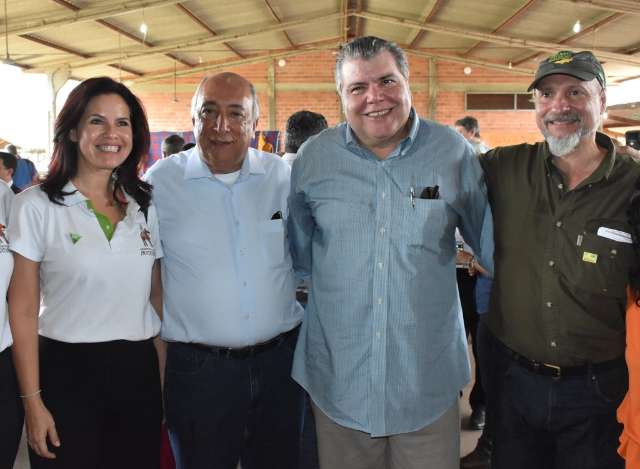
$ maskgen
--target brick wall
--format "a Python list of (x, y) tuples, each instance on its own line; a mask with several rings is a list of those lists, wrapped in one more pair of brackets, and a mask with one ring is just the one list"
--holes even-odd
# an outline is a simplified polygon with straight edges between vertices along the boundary
[[(331, 126), (341, 121), (340, 101), (335, 91), (333, 74), (335, 55), (328, 51), (310, 53), (286, 59), (285, 67), (275, 66), (276, 102), (275, 116), (276, 128), (283, 131), (289, 115), (297, 110), (306, 109), (324, 114)], [(464, 104), (465, 90), (480, 91), (490, 91), (502, 86), (501, 91), (524, 92), (531, 78), (503, 72), (472, 66), (472, 74), (466, 75), (463, 71), (465, 65), (437, 60), (435, 87), (437, 95), (434, 119), (449, 126), (466, 114)], [(175, 83), (171, 80), (133, 88), (146, 107), (152, 131), (178, 131), (191, 130), (190, 99), (201, 76), (179, 78)], [(532, 142), (540, 139), (532, 111), (476, 111), (471, 113), (480, 121), (482, 138), (491, 146), (513, 144), (525, 141)], [(427, 116), (430, 110), (429, 83), (431, 73), (428, 59), (410, 56), (410, 81), (412, 85), (414, 105), (421, 116)], [(257, 86), (261, 110), (261, 116), (258, 126), (259, 130), (269, 130), (269, 115), (268, 82), (269, 64), (264, 62), (228, 69), (246, 77)]]

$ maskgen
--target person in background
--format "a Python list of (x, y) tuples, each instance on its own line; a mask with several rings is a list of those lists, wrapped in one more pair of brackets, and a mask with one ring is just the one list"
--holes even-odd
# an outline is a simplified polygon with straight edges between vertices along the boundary
[(70, 94), (55, 122), (54, 151), (44, 183), (19, 194), (12, 210), (9, 227), (10, 247), (14, 254), (15, 266), (9, 290), (9, 316), (14, 340), (13, 353), (25, 414), (32, 469), (67, 469), (106, 468), (156, 469), (159, 465), (162, 406), (158, 358), (153, 340), (160, 330), (161, 292), (159, 259), (162, 255), (156, 213), (151, 201), (151, 186), (138, 178), (138, 167), (149, 151), (150, 138), (146, 117), (139, 101), (124, 85), (105, 77), (85, 79)]
[(316, 422), (321, 469), (424, 468), (452, 469), (459, 467), (459, 392), (470, 379), (468, 354), (454, 274), (456, 253), (454, 232), (457, 225), (478, 256), (485, 255), (480, 242), (488, 208), (481, 168), (470, 146), (452, 129), (420, 118), (412, 104), (406, 56), (396, 44), (373, 36), (356, 38), (342, 47), (336, 59), (336, 85), (347, 121), (306, 141), (293, 164), (288, 229), (295, 269), (302, 275), (311, 275), (311, 290), (293, 366), (292, 376), (310, 393)]
[(166, 137), (162, 142), (162, 158), (166, 158), (174, 154), (180, 153), (183, 149), (185, 143), (184, 139), (180, 136), (176, 134), (173, 134)]
[(197, 144), (195, 148), (156, 162), (147, 173), (147, 180), (154, 185), (154, 202), (158, 209), (163, 249), (164, 315), (162, 338), (168, 342), (165, 389), (167, 423), (178, 469), (235, 469), (240, 461), (244, 469), (298, 469), (300, 422), (303, 392), (290, 376), (293, 353), (303, 312), (295, 297), (296, 281), (285, 236), (285, 221), (290, 180), (290, 167), (276, 155), (249, 148), (260, 115), (255, 86), (235, 73), (221, 73), (202, 79), (193, 97), (191, 112)]
[[(12, 358), (12, 337), (9, 325), (6, 296), (13, 268), (13, 257), (10, 253), (7, 229), (9, 225), (9, 218), (14, 198), (14, 194), (7, 184), (0, 184), (0, 417), (0, 468), (12, 468), (14, 463), (23, 428), (23, 410)], [(11, 161), (15, 162), (15, 156), (9, 153), (0, 152), (1, 166), (11, 165)], [(0, 174), (4, 171), (0, 170)]]
[(4, 181), (11, 189), (15, 195), (16, 194), (22, 191), (14, 184), (13, 179), (18, 160), (13, 154), (6, 152), (0, 152), (0, 180)]
[(325, 117), (321, 114), (305, 110), (301, 110), (291, 115), (287, 120), (285, 136), (285, 152), (282, 157), (287, 163), (291, 166), (295, 160), (297, 152), (302, 144), (310, 137), (317, 134), (328, 127)]
[(640, 166), (626, 155), (618, 154), (610, 138), (598, 132), (606, 106), (606, 76), (600, 63), (591, 52), (561, 51), (541, 61), (529, 90), (533, 90), (536, 122), (545, 142), (495, 148), (480, 158), (487, 182), (495, 229), (495, 273), (489, 312), (483, 316), (493, 346), (488, 361), (498, 372), (498, 406), (491, 469), (584, 469), (621, 469), (624, 463), (616, 451), (621, 430), (615, 413), (627, 390), (628, 379), (625, 361), (625, 310), (629, 270), (638, 267), (627, 212), (635, 183), (640, 176)]
[(38, 173), (33, 162), (26, 158), (22, 158), (18, 153), (17, 148), (14, 144), (10, 144), (5, 147), (5, 151), (15, 156), (18, 161), (13, 177), (14, 184), (21, 190), (39, 183)]
[(490, 147), (485, 144), (481, 139), (480, 134), (480, 130), (478, 120), (472, 116), (466, 116), (460, 119), (455, 122), (455, 128), (473, 147), (477, 155), (482, 154), (490, 150)]

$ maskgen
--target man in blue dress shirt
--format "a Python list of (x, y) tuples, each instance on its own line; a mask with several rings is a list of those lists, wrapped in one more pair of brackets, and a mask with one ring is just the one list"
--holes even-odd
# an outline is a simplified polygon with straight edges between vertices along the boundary
[(459, 392), (470, 379), (467, 349), (456, 284), (454, 231), (457, 226), (479, 257), (483, 252), (480, 242), (483, 225), (488, 228), (487, 198), (482, 172), (472, 149), (455, 130), (419, 118), (412, 105), (406, 56), (395, 44), (373, 37), (361, 37), (345, 45), (337, 55), (336, 82), (347, 122), (306, 141), (293, 165), (288, 226), (295, 269), (311, 277), (311, 292), (294, 359), (293, 376), (309, 393), (313, 401), (318, 436), (320, 465), (322, 469), (423, 468), (453, 469), (459, 467)]
[(294, 275), (285, 232), (290, 176), (289, 166), (277, 156), (249, 148), (258, 117), (258, 104), (254, 86), (241, 76), (228, 72), (203, 79), (194, 96), (191, 109), (197, 146), (157, 162), (148, 173), (159, 218), (160, 233), (165, 256), (162, 263), (164, 298), (162, 337), (168, 344), (164, 392), (169, 432), (179, 468), (198, 469), (235, 469), (240, 460), (244, 469), (297, 469), (302, 389), (289, 377), (302, 311), (295, 299), (296, 279)]

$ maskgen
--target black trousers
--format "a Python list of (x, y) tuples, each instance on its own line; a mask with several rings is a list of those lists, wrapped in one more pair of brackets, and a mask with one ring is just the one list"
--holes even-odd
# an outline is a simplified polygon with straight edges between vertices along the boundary
[(58, 449), (50, 445), (50, 449), (56, 454), (56, 459), (43, 459), (30, 450), (31, 469), (114, 469), (158, 469), (160, 464), (160, 437), (162, 410), (160, 383), (157, 356), (151, 339), (137, 342), (120, 340), (109, 342), (72, 344), (40, 337), (40, 377), (43, 401), (53, 416), (61, 444)]
[(477, 346), (476, 334), (479, 320), (476, 308), (475, 295), (475, 289), (476, 277), (469, 275), (467, 269), (456, 269), (459, 294), (462, 308), (466, 335), (471, 338), (472, 346), (472, 351), (475, 363), (475, 381), (469, 397), (469, 402), (472, 409), (481, 406), (485, 406), (485, 396), (482, 381), (479, 362), (479, 356)]
[(23, 408), (19, 396), (19, 391), (14, 368), (11, 356), (11, 348), (9, 347), (0, 353), (0, 468), (12, 468), (14, 463), (22, 432), (23, 424)]

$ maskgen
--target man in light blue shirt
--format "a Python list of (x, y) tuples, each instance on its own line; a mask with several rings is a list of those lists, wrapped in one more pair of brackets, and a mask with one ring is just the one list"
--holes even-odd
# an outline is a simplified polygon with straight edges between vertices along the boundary
[(312, 277), (309, 301), (294, 360), (293, 376), (309, 393), (314, 403), (321, 469), (422, 468), (454, 469), (459, 466), (459, 428), (458, 393), (470, 379), (467, 349), (456, 284), (454, 231), (457, 225), (478, 256), (484, 252), (479, 244), (488, 203), (482, 172), (470, 146), (454, 130), (419, 118), (411, 103), (406, 57), (396, 45), (375, 37), (361, 37), (343, 46), (336, 61), (336, 81), (347, 122), (306, 141), (293, 165), (288, 226), (295, 269)]
[(191, 108), (197, 147), (159, 161), (148, 171), (147, 178), (153, 185), (153, 198), (158, 212), (161, 241), (165, 254), (162, 264), (164, 297), (162, 337), (168, 344), (165, 383), (166, 416), (178, 468), (235, 469), (240, 460), (244, 469), (297, 469), (299, 432), (302, 389), (289, 377), (302, 309), (295, 299), (296, 280), (293, 271), (284, 228), (290, 179), (290, 167), (277, 156), (249, 148), (258, 117), (258, 104), (254, 86), (237, 74), (222, 73), (202, 80), (194, 96)]

